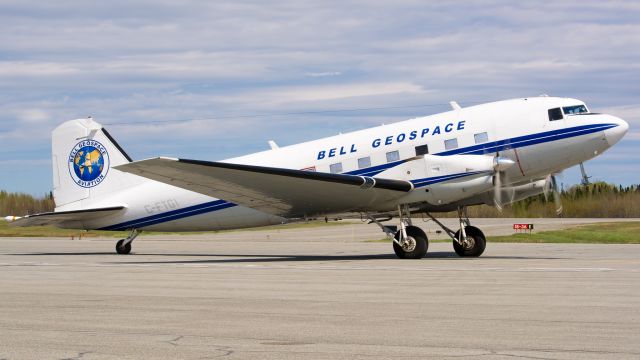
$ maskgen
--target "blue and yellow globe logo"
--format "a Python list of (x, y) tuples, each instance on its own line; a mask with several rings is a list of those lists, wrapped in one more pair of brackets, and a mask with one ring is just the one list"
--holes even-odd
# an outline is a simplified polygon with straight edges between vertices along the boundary
[(77, 185), (87, 188), (96, 186), (103, 181), (108, 171), (109, 165), (109, 158), (105, 147), (100, 142), (93, 140), (84, 140), (75, 145), (70, 154), (69, 159), (69, 166), (70, 174)]

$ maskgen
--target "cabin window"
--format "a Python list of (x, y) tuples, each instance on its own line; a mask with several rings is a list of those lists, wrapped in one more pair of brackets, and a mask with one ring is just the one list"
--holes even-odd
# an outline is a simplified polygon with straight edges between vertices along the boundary
[(562, 109), (565, 115), (570, 115), (588, 113), (588, 111), (585, 105), (577, 105), (573, 106), (563, 107)]
[(342, 163), (335, 163), (330, 165), (330, 172), (333, 173), (342, 173), (343, 171)]
[(369, 157), (358, 158), (358, 168), (361, 169), (371, 167), (371, 158)]
[(483, 133), (474, 134), (474, 136), (475, 144), (479, 144), (488, 142), (488, 136), (487, 132), (481, 132)]
[(400, 159), (399, 152), (397, 149), (396, 151), (388, 152), (386, 154), (387, 163), (397, 161)]
[(559, 120), (563, 119), (563, 114), (561, 108), (552, 108), (554, 109), (549, 109), (548, 112), (549, 120), (552, 121)]
[(457, 138), (452, 138), (454, 139), (448, 139), (444, 141), (445, 146), (445, 150), (450, 150), (458, 148), (458, 145)]
[(416, 146), (415, 148), (416, 156), (428, 154), (429, 153), (428, 149), (428, 145), (423, 145), (419, 146)]

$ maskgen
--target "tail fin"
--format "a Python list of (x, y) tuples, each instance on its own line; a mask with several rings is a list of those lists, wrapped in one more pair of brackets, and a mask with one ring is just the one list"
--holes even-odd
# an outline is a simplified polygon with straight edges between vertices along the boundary
[(111, 168), (133, 161), (102, 126), (90, 118), (67, 121), (56, 128), (52, 133), (53, 194), (57, 209), (72, 210), (85, 208), (106, 198), (109, 194), (126, 189), (131, 186), (145, 181), (141, 178), (137, 178)]

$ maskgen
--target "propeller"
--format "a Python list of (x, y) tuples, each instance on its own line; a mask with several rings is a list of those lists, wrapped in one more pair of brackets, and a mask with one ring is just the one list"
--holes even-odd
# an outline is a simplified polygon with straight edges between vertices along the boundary
[[(514, 161), (508, 158), (504, 157), (500, 157), (498, 153), (494, 159), (494, 168), (495, 172), (494, 177), (494, 192), (493, 190), (494, 198), (494, 205), (499, 212), (502, 212), (503, 208), (502, 196), (503, 190), (503, 185), (506, 175), (506, 170), (512, 167), (515, 163)], [(511, 203), (515, 195), (512, 191), (511, 198)]]
[(560, 193), (557, 179), (555, 174), (549, 174), (546, 179), (544, 191), (544, 195), (546, 202), (548, 199), (549, 193), (553, 193), (556, 214), (559, 216), (563, 213), (563, 206)]

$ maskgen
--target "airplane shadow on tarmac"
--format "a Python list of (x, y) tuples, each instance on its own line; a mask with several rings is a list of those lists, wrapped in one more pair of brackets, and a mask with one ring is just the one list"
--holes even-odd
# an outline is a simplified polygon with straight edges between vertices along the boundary
[[(188, 260), (184, 259), (178, 260), (164, 260), (118, 261), (112, 263), (125, 264), (169, 264), (244, 263), (294, 262), (317, 261), (355, 261), (391, 259), (398, 259), (394, 254), (335, 255), (306, 255), (284, 254), (185, 254), (137, 253), (130, 255), (119, 255), (109, 252), (83, 252), (79, 253), (71, 252), (48, 252), (44, 253), (30, 253), (8, 254), (16, 256), (95, 256), (112, 255), (124, 259), (132, 258), (134, 260), (136, 256), (155, 257), (194, 257), (207, 258), (209, 259)], [(458, 256), (453, 252), (430, 252), (425, 256), (424, 260), (433, 259), (447, 259), (465, 261), (496, 259), (533, 260), (565, 260), (568, 258), (554, 257), (501, 256), (482, 256), (478, 258), (462, 258)]]

